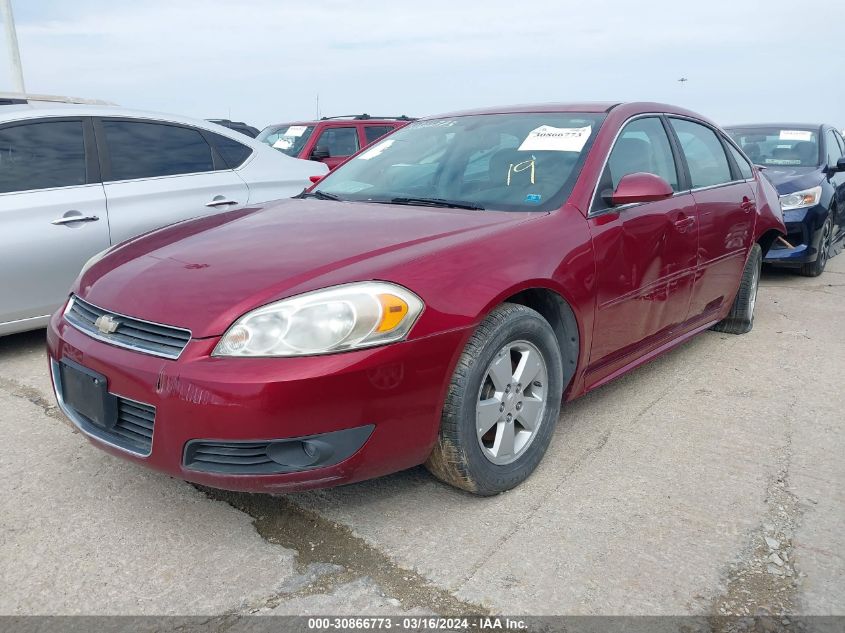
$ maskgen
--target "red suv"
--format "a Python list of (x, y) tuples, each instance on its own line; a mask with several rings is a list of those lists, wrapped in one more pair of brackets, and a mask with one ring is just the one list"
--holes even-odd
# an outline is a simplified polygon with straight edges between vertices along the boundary
[(512, 488), (531, 474), (546, 452), (562, 405), (637, 367), (708, 328), (740, 335), (752, 328), (762, 256), (785, 231), (776, 189), (721, 129), (697, 114), (664, 104), (584, 104), (511, 107), (453, 114), (413, 122), (361, 152), (298, 197), (176, 224), (122, 244), (88, 263), (47, 332), (53, 383), (61, 410), (101, 449), (196, 483), (230, 489), (276, 492), (354, 482), (425, 463), (438, 478), (478, 494), (490, 495)]
[(287, 123), (270, 125), (260, 132), (257, 139), (292, 157), (324, 162), (331, 170), (352, 155), (387, 134), (415, 120), (406, 116), (392, 117), (372, 117), (368, 114), (333, 117), (324, 117), (318, 121)]

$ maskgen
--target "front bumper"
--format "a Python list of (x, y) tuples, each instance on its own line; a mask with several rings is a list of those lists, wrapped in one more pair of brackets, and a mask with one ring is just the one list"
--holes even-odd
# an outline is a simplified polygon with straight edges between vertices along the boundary
[(787, 231), (786, 239), (794, 248), (789, 248), (779, 240), (775, 242), (764, 258), (764, 263), (782, 266), (792, 266), (796, 267), (816, 261), (820, 238), (820, 232), (829, 211), (821, 205), (816, 205), (808, 208), (785, 211), (783, 215)]
[[(443, 401), (453, 367), (470, 331), (459, 330), (411, 341), (347, 353), (301, 358), (214, 358), (210, 355), (218, 339), (192, 339), (178, 360), (169, 360), (113, 346), (92, 338), (67, 323), (59, 312), (51, 319), (47, 335), (51, 371), (64, 357), (108, 378), (108, 391), (131, 403), (142, 403), (154, 409), (154, 425), (148, 454), (142, 454), (110, 441), (95, 426), (86, 425), (62, 401), (61, 382), (52, 371), (58, 401), (76, 426), (99, 448), (140, 464), (195, 483), (223, 489), (262, 492), (283, 492), (342, 484), (376, 477), (424, 463), (436, 440)], [(340, 462), (266, 474), (206, 471), (192, 461), (188, 443), (199, 441), (229, 445), (240, 442), (260, 443), (293, 438), (330, 439), (333, 432), (365, 428), (367, 433), (353, 435), (363, 443)]]

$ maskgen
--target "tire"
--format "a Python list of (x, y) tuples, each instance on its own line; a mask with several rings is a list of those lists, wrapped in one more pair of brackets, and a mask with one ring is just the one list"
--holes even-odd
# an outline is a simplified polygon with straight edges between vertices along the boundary
[(801, 275), (809, 277), (816, 277), (821, 275), (824, 271), (829, 258), (833, 229), (833, 213), (831, 210), (822, 228), (822, 232), (819, 243), (819, 249), (816, 260), (813, 262), (802, 265), (799, 271)]
[(754, 311), (759, 284), (762, 261), (762, 250), (759, 244), (755, 243), (751, 249), (749, 257), (743, 272), (739, 288), (730, 311), (727, 317), (712, 327), (713, 330), (732, 334), (743, 334), (749, 332), (753, 327)]
[(454, 486), (482, 496), (494, 495), (513, 488), (529, 477), (541, 460), (550, 442), (559, 414), (563, 388), (561, 354), (557, 338), (551, 326), (539, 313), (525, 306), (505, 303), (493, 310), (476, 329), (460, 357), (450, 383), (443, 409), (438, 440), (425, 466), (436, 478)]

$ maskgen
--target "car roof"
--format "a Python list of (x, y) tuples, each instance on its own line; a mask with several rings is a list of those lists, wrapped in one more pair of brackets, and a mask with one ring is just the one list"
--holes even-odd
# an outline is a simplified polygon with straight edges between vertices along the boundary
[(631, 116), (641, 113), (651, 113), (655, 112), (685, 115), (705, 121), (709, 121), (707, 118), (688, 110), (668, 104), (652, 102), (562, 102), (556, 103), (522, 104), (459, 111), (428, 117), (424, 119), (437, 119), (476, 115), (523, 113), (552, 113), (556, 112), (605, 113), (617, 111), (623, 116)]
[(498, 114), (544, 112), (574, 112), (597, 113), (607, 112), (618, 105), (618, 102), (575, 102), (571, 103), (552, 103), (530, 104), (520, 104), (471, 109), (467, 110), (455, 111), (423, 118), (428, 119), (437, 119), (456, 116), (466, 116), (486, 114)]
[[(655, 102), (614, 102), (560, 102), (508, 105), (449, 112), (420, 118), (419, 120), (428, 120), (478, 115), (524, 113), (578, 112), (587, 113), (607, 113), (613, 110), (617, 110), (624, 116), (631, 116), (641, 113), (651, 113), (656, 112), (689, 116), (706, 122), (713, 123), (709, 119), (695, 112), (673, 105)], [(279, 127), (286, 125), (315, 125), (319, 123), (325, 123), (349, 121), (372, 123), (394, 123), (398, 119), (378, 119), (374, 118), (362, 121), (354, 119), (328, 119), (270, 124), (264, 128)]]
[(116, 105), (115, 103), (107, 101), (95, 99), (66, 96), (13, 92), (0, 92), (0, 104), (32, 105), (56, 103), (69, 104), (104, 105)]
[(87, 104), (56, 102), (41, 102), (31, 101), (27, 103), (17, 103), (5, 105), (0, 105), (0, 123), (4, 123), (39, 118), (78, 116), (117, 117), (144, 119), (182, 124), (206, 129), (243, 143), (251, 138), (231, 129), (205, 120), (166, 113), (130, 109), (114, 105)]
[(770, 123), (737, 124), (724, 126), (725, 129), (749, 129), (772, 128), (781, 128), (785, 129), (792, 128), (813, 128), (832, 127), (825, 124), (813, 123), (778, 122), (774, 122)]
[(416, 120), (411, 118), (369, 118), (365, 119), (350, 117), (328, 117), (316, 120), (306, 120), (287, 122), (271, 123), (264, 128), (288, 126), (314, 126), (322, 124), (347, 124), (351, 123), (371, 125), (373, 124), (380, 125), (404, 124)]

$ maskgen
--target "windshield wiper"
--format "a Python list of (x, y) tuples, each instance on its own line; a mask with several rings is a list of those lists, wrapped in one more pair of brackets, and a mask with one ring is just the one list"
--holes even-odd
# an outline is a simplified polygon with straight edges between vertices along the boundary
[(395, 204), (413, 205), (439, 207), (472, 210), (484, 210), (484, 207), (473, 203), (459, 201), (455, 201), (439, 198), (396, 197), (390, 200), (390, 203)]
[(320, 190), (316, 190), (311, 192), (303, 191), (302, 193), (295, 197), (300, 199), (309, 198), (313, 197), (314, 198), (322, 200), (343, 201), (341, 198), (333, 194), (327, 193)]

